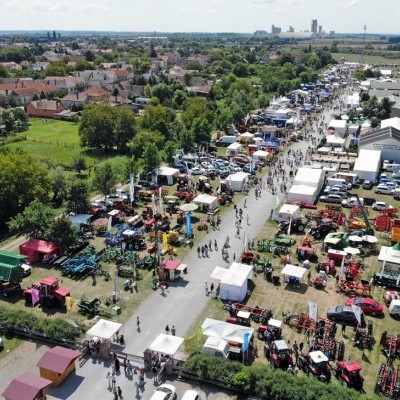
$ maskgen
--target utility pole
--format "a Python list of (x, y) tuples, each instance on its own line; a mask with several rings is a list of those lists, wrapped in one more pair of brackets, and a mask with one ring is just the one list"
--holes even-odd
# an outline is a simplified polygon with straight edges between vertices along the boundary
[(360, 64), (365, 64), (365, 54), (366, 50), (365, 45), (366, 35), (367, 25), (364, 25), (363, 28), (363, 46), (360, 57)]

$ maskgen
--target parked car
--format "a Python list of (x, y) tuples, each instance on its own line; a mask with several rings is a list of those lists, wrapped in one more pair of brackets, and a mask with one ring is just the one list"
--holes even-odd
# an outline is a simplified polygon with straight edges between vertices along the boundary
[(333, 187), (329, 187), (329, 186), (323, 191), (324, 195), (333, 194), (339, 194), (337, 195), (344, 197), (342, 198), (347, 198), (347, 192), (343, 191), (341, 188)]
[(174, 400), (177, 398), (176, 389), (173, 385), (167, 384), (163, 384), (159, 386), (158, 386), (151, 397), (150, 400)]
[(394, 181), (389, 181), (385, 183), (385, 186), (387, 186), (392, 189), (396, 189), (398, 187), (398, 183)]
[(139, 180), (136, 185), (144, 189), (157, 189), (158, 187), (156, 183), (146, 180)]
[(373, 209), (376, 210), (390, 209), (394, 207), (388, 203), (387, 203), (380, 201), (376, 201), (372, 206)]
[(212, 165), (211, 163), (207, 161), (203, 161), (202, 163), (201, 161), (201, 165), (204, 169), (208, 170), (206, 169), (214, 169), (213, 163)]
[(247, 164), (243, 166), (243, 171), (247, 173), (250, 173), (251, 175), (255, 175), (257, 170), (256, 170), (255, 166), (252, 166), (251, 164)]
[(394, 180), (400, 180), (400, 171), (396, 171), (398, 172), (393, 173), (392, 178)]
[(192, 175), (202, 175), (206, 172), (205, 171), (203, 168), (197, 167), (193, 167), (190, 171)]
[(347, 186), (343, 185), (334, 185), (330, 186), (326, 186), (324, 190), (324, 192), (331, 193), (332, 191), (332, 193), (336, 191), (336, 192), (340, 192), (347, 193), (348, 189)]
[(172, 168), (177, 169), (181, 172), (179, 173), (186, 173), (187, 171), (186, 165), (182, 163), (177, 163), (172, 165)]
[(373, 183), (372, 181), (366, 180), (363, 183), (362, 188), (368, 190), (372, 189), (374, 184)]
[(111, 200), (105, 199), (107, 200), (95, 200), (93, 204), (98, 207), (102, 208), (106, 208), (107, 209), (112, 207), (113, 206), (113, 202)]
[(23, 270), (23, 277), (26, 277), (30, 275), (32, 271), (32, 269), (30, 265), (25, 263), (21, 264), (21, 266)]
[(375, 192), (379, 194), (392, 194), (394, 190), (394, 189), (390, 187), (385, 185), (386, 184), (380, 184), (375, 188)]
[[(351, 306), (338, 306), (336, 307), (329, 307), (327, 311), (327, 318), (333, 321), (339, 322), (343, 322), (356, 325), (358, 322), (353, 310)], [(362, 311), (361, 314), (362, 321), (364, 321), (364, 314)]]
[(387, 171), (392, 172), (400, 171), (400, 164), (394, 163), (392, 164), (387, 164), (383, 166), (383, 169)]
[[(343, 207), (351, 208), (354, 207), (358, 207), (359, 205), (359, 204), (356, 198), (354, 197), (349, 198), (351, 199), (343, 200), (341, 203)], [(363, 198), (359, 198), (361, 205), (364, 205), (364, 200)]]
[(324, 202), (331, 203), (341, 204), (342, 202), (345, 198), (344, 197), (337, 194), (328, 194), (328, 195), (320, 197), (320, 201)]
[(361, 308), (365, 314), (369, 314), (374, 316), (383, 314), (383, 305), (379, 303), (373, 299), (369, 298), (365, 298), (359, 297), (361, 298), (350, 298), (346, 300), (346, 306), (350, 306), (354, 304)]
[(235, 163), (231, 162), (230, 164), (229, 162), (229, 167), (230, 171), (234, 172), (238, 172), (240, 171), (240, 167)]
[(200, 400), (201, 398), (198, 392), (190, 389), (191, 390), (186, 390), (182, 398), (182, 400)]
[(217, 168), (217, 174), (223, 179), (227, 177), (230, 173), (230, 172), (227, 167), (223, 166), (221, 166)]

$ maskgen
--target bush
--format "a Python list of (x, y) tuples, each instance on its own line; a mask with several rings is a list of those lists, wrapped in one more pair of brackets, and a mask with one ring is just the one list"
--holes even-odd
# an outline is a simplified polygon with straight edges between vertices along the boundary
[(81, 328), (72, 326), (69, 323), (62, 319), (49, 319), (39, 318), (25, 311), (13, 311), (0, 308), (0, 321), (8, 326), (21, 329), (25, 328), (36, 332), (45, 334), (49, 338), (57, 340), (68, 339), (73, 340), (79, 337), (83, 332)]
[(268, 367), (254, 366), (246, 366), (238, 362), (223, 359), (219, 357), (215, 357), (198, 354), (188, 359), (185, 364), (185, 368), (195, 372), (202, 380), (218, 382), (227, 387), (244, 392), (249, 396), (254, 396), (274, 400), (313, 400), (318, 399), (331, 400), (335, 400), (339, 398), (342, 400), (355, 400), (363, 398), (361, 394), (353, 390), (340, 387), (336, 385), (322, 383), (313, 378), (303, 377), (297, 377), (284, 371), (274, 370)]

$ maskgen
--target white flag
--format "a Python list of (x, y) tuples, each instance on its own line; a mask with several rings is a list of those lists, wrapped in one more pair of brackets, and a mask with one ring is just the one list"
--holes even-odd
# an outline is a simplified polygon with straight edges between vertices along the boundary
[(318, 318), (318, 305), (319, 304), (308, 301), (309, 307), (309, 314), (310, 318), (316, 322)]
[(362, 324), (362, 312), (361, 308), (354, 304), (351, 305), (351, 306), (357, 320), (360, 325)]
[(111, 215), (108, 219), (108, 221), (107, 230), (110, 231), (112, 227), (112, 217)]
[(345, 257), (342, 257), (342, 260), (340, 272), (339, 276), (342, 280), (345, 273)]

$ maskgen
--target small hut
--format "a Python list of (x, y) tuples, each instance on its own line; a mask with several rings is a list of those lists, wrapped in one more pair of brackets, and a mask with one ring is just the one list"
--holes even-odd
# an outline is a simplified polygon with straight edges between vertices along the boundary
[(64, 380), (72, 373), (74, 373), (76, 368), (75, 364), (75, 360), (81, 356), (81, 353), (78, 351), (66, 348), (59, 346), (57, 346), (45, 352), (37, 364), (39, 368), (41, 377), (48, 379), (52, 381), (54, 385), (58, 385)]
[(2, 394), (5, 400), (44, 400), (46, 397), (46, 393), (45, 391), (46, 387), (52, 384), (52, 381), (43, 378), (28, 372), (12, 380), (5, 390)]

